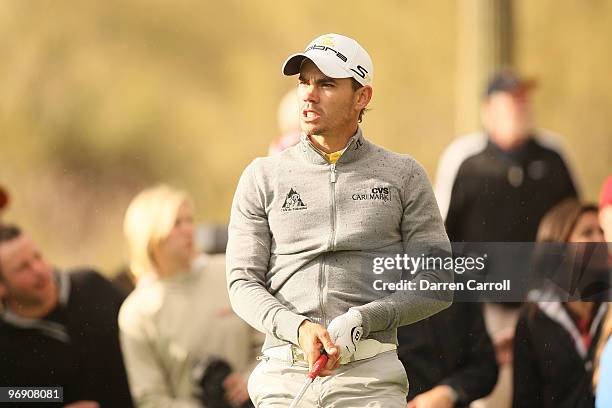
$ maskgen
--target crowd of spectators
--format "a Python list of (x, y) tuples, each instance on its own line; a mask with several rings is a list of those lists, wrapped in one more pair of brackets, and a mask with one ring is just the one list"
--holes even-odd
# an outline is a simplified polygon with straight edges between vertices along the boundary
[[(111, 281), (91, 268), (65, 271), (54, 268), (34, 238), (2, 216), (10, 201), (9, 191), (0, 185), (0, 386), (63, 386), (63, 405), (70, 408), (121, 407), (250, 407), (247, 382), (261, 345), (263, 336), (237, 317), (231, 309), (226, 289), (224, 248), (227, 234), (217, 226), (198, 232), (194, 220), (195, 206), (188, 193), (162, 183), (138, 193), (125, 212), (124, 232), (129, 254), (126, 267)], [(609, 291), (597, 296), (580, 289), (569, 297), (552, 284), (532, 291), (523, 302), (502, 303), (456, 302), (444, 311), (419, 322), (398, 329), (398, 354), (406, 369), (410, 385), (407, 407), (611, 407), (612, 401), (612, 315)], [(567, 244), (569, 261), (596, 270), (609, 290), (612, 257), (612, 176), (604, 181), (598, 205), (581, 201), (580, 189), (562, 149), (559, 136), (536, 128), (530, 100), (535, 83), (504, 69), (493, 78), (483, 94), (483, 131), (456, 139), (442, 154), (435, 180), (436, 197), (451, 242), (527, 242)], [(270, 149), (273, 154), (299, 141), (299, 133), (290, 123)], [(289, 94), (282, 110), (290, 116), (296, 113)], [(608, 242), (608, 249), (603, 256), (590, 246)], [(209, 241), (207, 253), (198, 248), (197, 236)]]

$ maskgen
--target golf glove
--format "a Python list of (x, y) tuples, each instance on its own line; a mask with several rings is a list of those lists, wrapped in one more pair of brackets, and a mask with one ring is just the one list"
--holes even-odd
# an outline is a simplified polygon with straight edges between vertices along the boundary
[(355, 353), (357, 345), (363, 333), (362, 322), (362, 315), (357, 309), (349, 309), (349, 311), (333, 319), (330, 323), (327, 329), (332, 341), (339, 346), (340, 358), (343, 361), (348, 361), (353, 354)]

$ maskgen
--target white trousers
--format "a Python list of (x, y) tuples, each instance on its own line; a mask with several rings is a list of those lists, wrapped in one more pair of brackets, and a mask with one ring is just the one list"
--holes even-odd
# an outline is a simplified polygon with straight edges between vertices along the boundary
[[(340, 366), (332, 376), (316, 378), (302, 399), (299, 408), (405, 408), (408, 382), (405, 370), (394, 350), (366, 359)], [(248, 391), (256, 408), (287, 408), (291, 403), (306, 380), (307, 368), (291, 365), (291, 363), (273, 359), (261, 360), (251, 375), (248, 382)]]

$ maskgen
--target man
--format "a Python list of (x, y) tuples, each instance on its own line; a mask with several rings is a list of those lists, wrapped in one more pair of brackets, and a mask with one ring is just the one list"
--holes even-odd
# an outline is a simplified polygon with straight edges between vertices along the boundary
[[(448, 147), (440, 159), (436, 179), (436, 196), (444, 218), (449, 238), (455, 242), (534, 242), (540, 220), (549, 209), (565, 198), (577, 195), (577, 191), (565, 161), (559, 150), (555, 136), (535, 130), (530, 95), (535, 82), (523, 79), (510, 70), (502, 70), (493, 77), (486, 88), (482, 108), (484, 131), (459, 138)], [(510, 404), (511, 373), (508, 364), (511, 360), (514, 327), (518, 317), (518, 311), (514, 310), (520, 303), (501, 305), (489, 304), (484, 308), (486, 325), (495, 345), (498, 361), (501, 365), (499, 383), (504, 385), (495, 389), (491, 406)]]
[[(289, 56), (282, 68), (286, 76), (299, 74), (298, 96), (302, 137), (299, 144), (271, 157), (257, 159), (247, 167), (240, 180), (232, 205), (227, 256), (227, 276), (231, 302), (237, 314), (266, 335), (261, 362), (249, 379), (249, 394), (257, 407), (288, 406), (304, 382), (306, 373), (324, 350), (330, 357), (321, 375), (304, 396), (300, 406), (371, 407), (404, 407), (407, 388), (406, 373), (396, 354), (396, 327), (420, 320), (447, 307), (453, 295), (447, 288), (436, 291), (376, 289), (375, 281), (396, 282), (407, 276), (396, 268), (381, 275), (372, 274), (373, 261), (382, 254), (417, 253), (421, 255), (448, 256), (450, 248), (430, 184), (422, 167), (411, 157), (390, 152), (366, 140), (358, 124), (372, 97), (373, 65), (368, 53), (353, 39), (335, 33), (317, 37), (302, 53)], [(418, 289), (420, 283), (450, 283), (453, 279), (451, 270), (422, 270), (413, 279)]]
[(5, 386), (52, 386), (63, 387), (64, 402), (69, 408), (126, 407), (132, 406), (118, 340), (117, 315), (123, 296), (103, 277), (92, 271), (80, 271), (69, 274), (53, 271), (40, 252), (35, 242), (16, 227), (0, 225), (0, 298), (3, 304), (0, 322), (0, 385)]
[(539, 221), (548, 210), (565, 198), (578, 195), (576, 189), (564, 159), (559, 151), (554, 136), (535, 131), (530, 100), (530, 91), (535, 83), (520, 78), (511, 71), (500, 71), (488, 85), (482, 109), (485, 131), (460, 138), (451, 144), (441, 157), (438, 167), (436, 182), (436, 196), (446, 223), (449, 238), (455, 242), (511, 242), (534, 241)]

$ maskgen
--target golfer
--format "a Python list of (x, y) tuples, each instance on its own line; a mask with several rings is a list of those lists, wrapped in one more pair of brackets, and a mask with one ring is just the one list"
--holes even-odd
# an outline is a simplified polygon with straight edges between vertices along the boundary
[[(406, 272), (396, 268), (377, 275), (371, 271), (374, 257), (412, 252), (417, 256), (448, 256), (450, 247), (431, 187), (423, 168), (410, 156), (393, 153), (368, 141), (359, 126), (365, 110), (372, 98), (374, 71), (370, 56), (355, 40), (338, 34), (327, 34), (313, 40), (303, 52), (289, 57), (281, 68), (285, 76), (299, 75), (298, 94), (302, 135), (300, 143), (274, 156), (255, 159), (242, 174), (233, 200), (227, 252), (227, 278), (231, 302), (238, 315), (266, 335), (261, 361), (249, 378), (249, 393), (256, 407), (288, 407), (304, 382), (308, 369), (324, 350), (330, 356), (327, 365), (302, 399), (300, 407), (405, 407), (408, 385), (405, 370), (396, 353), (396, 328), (425, 318), (449, 306), (453, 294), (446, 291), (403, 291), (375, 290), (374, 280), (393, 282), (406, 277)], [(452, 270), (423, 270), (408, 277), (438, 283), (452, 281)]]

